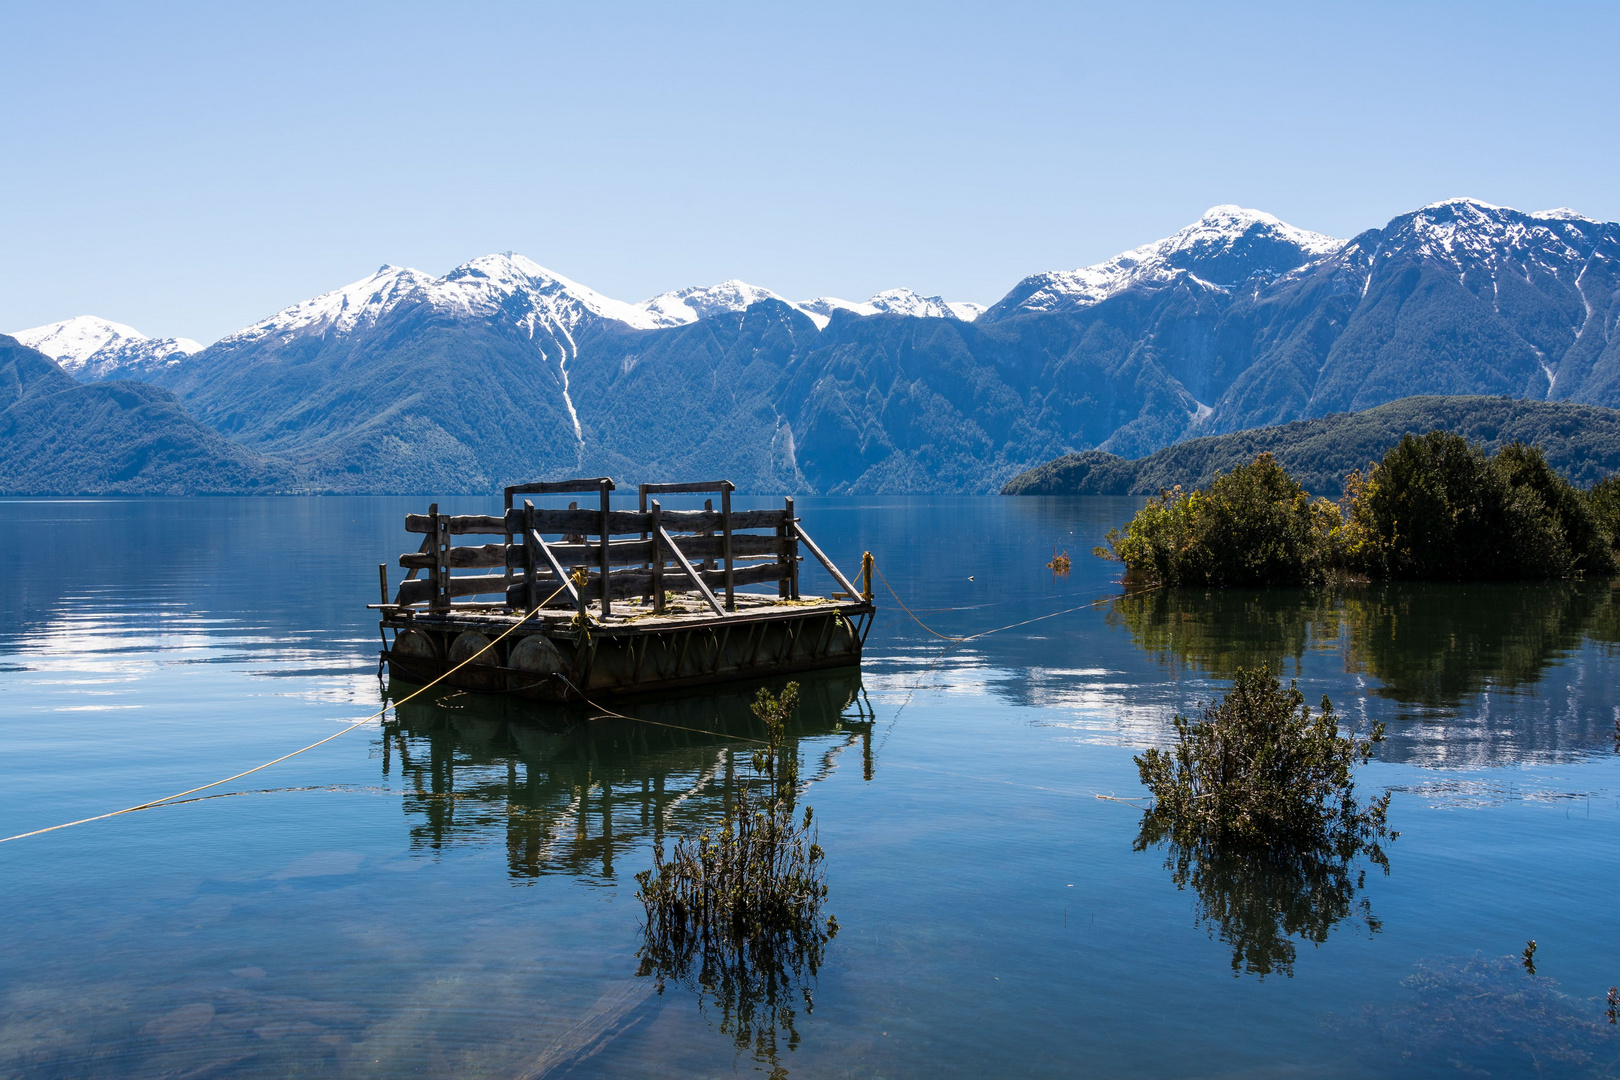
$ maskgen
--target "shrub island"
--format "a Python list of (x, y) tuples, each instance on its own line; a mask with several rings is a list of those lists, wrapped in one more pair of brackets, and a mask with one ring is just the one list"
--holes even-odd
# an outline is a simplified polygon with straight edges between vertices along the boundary
[(1122, 529), (1111, 530), (1095, 555), (1124, 563), (1127, 582), (1169, 585), (1246, 586), (1319, 583), (1334, 577), (1419, 580), (1516, 580), (1616, 574), (1615, 539), (1620, 533), (1620, 476), (1609, 477), (1583, 492), (1551, 468), (1540, 449), (1516, 441), (1492, 455), (1458, 435), (1435, 431), (1403, 438), (1365, 473), (1351, 474), (1341, 503), (1311, 496), (1267, 453), (1215, 480), (1206, 489), (1161, 491)]

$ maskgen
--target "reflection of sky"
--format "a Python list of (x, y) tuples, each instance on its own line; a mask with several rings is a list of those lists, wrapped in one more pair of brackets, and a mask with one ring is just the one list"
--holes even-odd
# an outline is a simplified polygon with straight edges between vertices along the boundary
[[(1147, 649), (1108, 616), (1112, 568), (1083, 555), (1132, 501), (873, 499), (874, 504), (804, 499), (799, 508), (817, 541), (847, 567), (871, 549), (897, 591), (943, 634), (977, 633), (1103, 597), (1104, 605), (946, 648), (896, 608), (882, 587), (859, 699), (875, 722), (831, 715), (801, 743), (841, 925), (790, 1073), (1068, 1074), (1077, 1060), (1106, 1075), (1199, 1075), (1215, 1060), (1235, 1074), (1359, 1072), (1379, 1034), (1345, 1030), (1344, 1016), (1410, 1002), (1406, 980), (1427, 960), (1515, 954), (1532, 935), (1575, 1012), (1611, 985), (1615, 919), (1600, 901), (1620, 886), (1613, 843), (1618, 766), (1605, 741), (1615, 719), (1614, 658), (1578, 633), (1567, 649), (1557, 609), (1544, 642), (1513, 657), (1511, 686), (1488, 677), (1499, 650), (1476, 634), (1464, 668), (1433, 667), (1451, 702), (1393, 695), (1332, 620), (1313, 624), (1300, 650), (1283, 650), (1309, 701), (1328, 693), (1357, 728), (1388, 720), (1392, 738), (1362, 775), (1371, 789), (1393, 786), (1391, 876), (1369, 874), (1365, 893), (1385, 928), (1375, 935), (1336, 928), (1320, 946), (1302, 945), (1294, 979), (1233, 980), (1226, 944), (1210, 938), (1154, 853), (1133, 853), (1139, 807), (1094, 796), (1141, 794), (1131, 756), (1227, 685), (1209, 666)], [(0, 848), (1, 1073), (81, 1076), (89, 1054), (120, 1075), (177, 1075), (235, 1060), (246, 1073), (521, 1075), (626, 1000), (634, 1007), (574, 1075), (715, 1074), (733, 1067), (731, 1043), (686, 997), (645, 993), (633, 977), (638, 911), (631, 874), (648, 866), (652, 841), (711, 821), (750, 748), (599, 723), (586, 741), (515, 717), (512, 703), (465, 708), (467, 694), (388, 734), (373, 725), (233, 786), (260, 793), (136, 814)], [(4, 505), (21, 547), (0, 552), (0, 605), (0, 820), (8, 835), (212, 781), (319, 739), (376, 708), (375, 565), (400, 551), (399, 514), (428, 500), (298, 499)], [(1044, 570), (1055, 544), (1077, 556), (1069, 579)], [(824, 573), (808, 566), (805, 589), (825, 589)], [(1531, 1023), (1503, 1006), (1492, 1022)]]

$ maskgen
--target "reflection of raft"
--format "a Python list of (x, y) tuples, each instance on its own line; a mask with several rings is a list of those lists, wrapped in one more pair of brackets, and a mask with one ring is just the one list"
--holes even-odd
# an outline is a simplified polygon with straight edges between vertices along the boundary
[[(406, 516), (407, 531), (427, 534), (420, 550), (398, 560), (410, 573), (390, 600), (383, 566), (382, 623), (386, 660), (393, 674), (414, 681), (428, 681), (472, 659), (445, 679), (455, 687), (556, 700), (603, 697), (856, 664), (873, 615), (869, 554), (863, 562), (863, 588), (858, 591), (804, 531), (788, 498), (782, 510), (731, 511), (731, 483), (641, 485), (638, 511), (616, 511), (609, 506), (610, 478), (531, 484), (508, 488), (503, 516), (429, 514)], [(828, 597), (800, 596), (798, 585), (802, 544), (844, 589)], [(515, 495), (597, 492), (599, 508), (513, 506)], [(721, 510), (663, 510), (652, 494), (718, 492)], [(499, 536), (502, 542), (459, 546), (451, 538), (470, 535)], [(453, 569), (492, 570), (499, 573), (454, 574)], [(763, 584), (771, 593), (738, 591)]]

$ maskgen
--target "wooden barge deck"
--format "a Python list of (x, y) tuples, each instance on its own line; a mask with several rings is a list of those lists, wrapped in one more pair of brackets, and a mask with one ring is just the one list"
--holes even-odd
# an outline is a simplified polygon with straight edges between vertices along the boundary
[[(386, 563), (381, 566), (383, 659), (394, 677), (422, 684), (439, 677), (456, 688), (557, 701), (598, 699), (857, 664), (873, 617), (870, 554), (865, 554), (859, 590), (808, 536), (788, 497), (782, 509), (732, 511), (730, 482), (640, 485), (636, 511), (613, 510), (609, 502), (615, 483), (606, 477), (519, 485), (507, 489), (503, 515), (450, 515), (433, 505), (425, 515), (406, 515), (406, 531), (426, 536), (419, 549), (398, 558), (408, 574), (391, 597)], [(842, 590), (826, 597), (800, 595), (799, 572), (804, 550), (820, 562)], [(655, 495), (718, 493), (721, 509), (664, 510)], [(517, 497), (597, 493), (597, 507), (542, 508)], [(501, 537), (496, 543), (457, 543), (465, 536)], [(739, 591), (764, 585), (764, 593)]]

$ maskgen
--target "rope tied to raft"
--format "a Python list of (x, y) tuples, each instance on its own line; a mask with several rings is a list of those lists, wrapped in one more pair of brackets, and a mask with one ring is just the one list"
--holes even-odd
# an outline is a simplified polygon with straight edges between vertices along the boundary
[(466, 658), (421, 687), (363, 719), (351, 722), (344, 729), (299, 749), (229, 777), (164, 797), (114, 811), (16, 835), (0, 838), (0, 843), (10, 842), (114, 817), (171, 804), (186, 797), (248, 776), (332, 741), (385, 715), (390, 708), (396, 708), (430, 689), (472, 662), (521, 627), (567, 587), (562, 586), (511, 626)]

